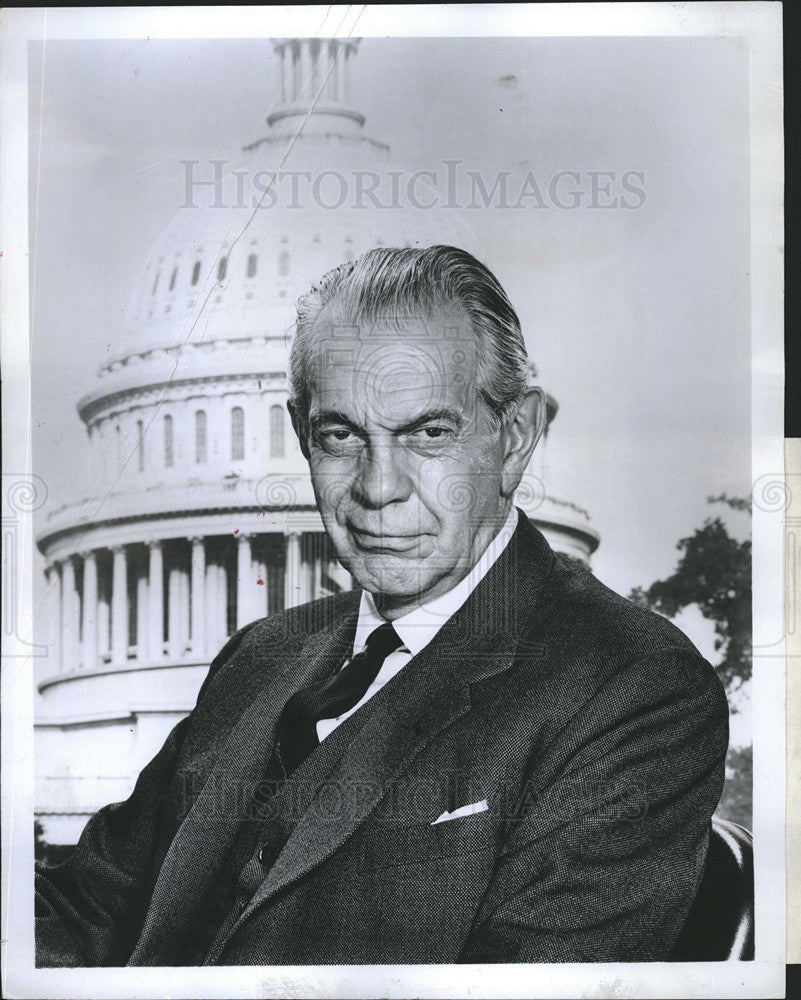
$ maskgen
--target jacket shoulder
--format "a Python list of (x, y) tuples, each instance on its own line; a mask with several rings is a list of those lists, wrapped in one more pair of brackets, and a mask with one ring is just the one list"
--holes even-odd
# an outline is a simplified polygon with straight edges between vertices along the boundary
[(543, 605), (533, 619), (532, 637), (537, 636), (554, 655), (548, 657), (553, 669), (564, 674), (575, 693), (589, 697), (613, 678), (633, 671), (646, 685), (670, 688), (709, 688), (720, 698), (722, 687), (715, 671), (687, 636), (669, 620), (622, 597), (597, 579), (589, 569), (560, 554), (556, 554)]
[(331, 626), (349, 612), (358, 608), (360, 592), (352, 591), (326, 597), (273, 614), (249, 623), (238, 630), (229, 638), (211, 662), (208, 673), (198, 695), (198, 702), (204, 697), (210, 687), (220, 687), (219, 681), (232, 682), (236, 673), (245, 673), (252, 677), (256, 673), (263, 675), (265, 668), (278, 661), (279, 667), (284, 658), (293, 654), (312, 635)]
[(552, 585), (551, 597), (556, 607), (573, 617), (576, 636), (587, 639), (591, 636), (611, 647), (617, 647), (620, 652), (630, 651), (633, 656), (668, 647), (699, 653), (688, 637), (668, 619), (625, 598), (604, 584), (586, 567), (560, 554), (556, 554)]

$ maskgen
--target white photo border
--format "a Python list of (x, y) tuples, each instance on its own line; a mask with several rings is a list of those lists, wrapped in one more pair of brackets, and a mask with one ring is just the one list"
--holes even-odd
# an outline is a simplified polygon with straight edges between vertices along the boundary
[[(2, 973), (4, 995), (11, 997), (105, 998), (110, 997), (408, 997), (770, 997), (782, 995), (785, 971), (785, 736), (784, 727), (785, 667), (783, 603), (776, 598), (784, 575), (784, 512), (756, 499), (784, 486), (783, 431), (783, 175), (781, 3), (675, 3), (382, 6), (99, 8), (4, 9), (0, 51), (0, 163), (0, 278), (3, 388), (3, 516), (4, 580), (13, 580), (13, 600), (4, 599), (2, 679)], [(754, 830), (756, 886), (756, 958), (753, 962), (455, 966), (376, 966), (35, 969), (33, 914), (33, 658), (25, 624), (32, 621), (32, 514), (38, 484), (31, 472), (30, 391), (29, 254), (35, 254), (36, 236), (28, 221), (28, 42), (55, 39), (309, 37), (320, 33), (329, 36), (726, 36), (743, 40), (750, 52), (751, 274), (754, 670)], [(7, 498), (16, 497), (11, 514)]]

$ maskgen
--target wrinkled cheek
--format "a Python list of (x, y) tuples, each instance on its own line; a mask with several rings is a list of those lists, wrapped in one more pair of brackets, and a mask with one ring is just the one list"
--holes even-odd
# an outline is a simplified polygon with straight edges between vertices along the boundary
[(349, 493), (349, 479), (346, 473), (335, 468), (323, 466), (312, 468), (312, 482), (317, 506), (327, 524), (341, 518), (345, 499)]

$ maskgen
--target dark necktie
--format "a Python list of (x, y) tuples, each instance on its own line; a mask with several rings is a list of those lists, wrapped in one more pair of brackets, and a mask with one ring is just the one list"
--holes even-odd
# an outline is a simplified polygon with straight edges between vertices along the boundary
[(320, 720), (336, 718), (354, 707), (364, 696), (377, 675), (387, 656), (402, 645), (402, 641), (390, 623), (383, 623), (368, 636), (364, 650), (351, 658), (337, 673), (295, 693), (287, 702), (282, 712), (278, 726), (279, 749), (284, 768), (289, 775), (319, 743), (315, 724)]

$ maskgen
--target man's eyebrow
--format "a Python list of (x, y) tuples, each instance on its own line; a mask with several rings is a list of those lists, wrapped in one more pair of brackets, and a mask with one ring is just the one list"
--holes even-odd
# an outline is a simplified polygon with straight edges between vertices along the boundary
[(449, 421), (455, 425), (457, 430), (463, 425), (463, 415), (457, 410), (446, 408), (439, 408), (424, 413), (405, 424), (395, 429), (397, 433), (409, 432), (419, 428), (429, 423), (439, 421)]
[[(408, 433), (434, 421), (449, 421), (455, 425), (458, 431), (464, 422), (462, 414), (457, 410), (449, 408), (437, 408), (423, 413), (404, 424), (394, 429), (394, 433)], [(311, 418), (312, 427), (318, 427), (322, 425), (335, 423), (358, 429), (358, 425), (346, 414), (341, 411), (333, 410), (325, 410)]]
[(346, 414), (340, 411), (328, 410), (323, 411), (311, 418), (311, 422), (314, 427), (324, 423), (335, 423), (344, 424), (353, 427), (357, 426), (353, 420)]

